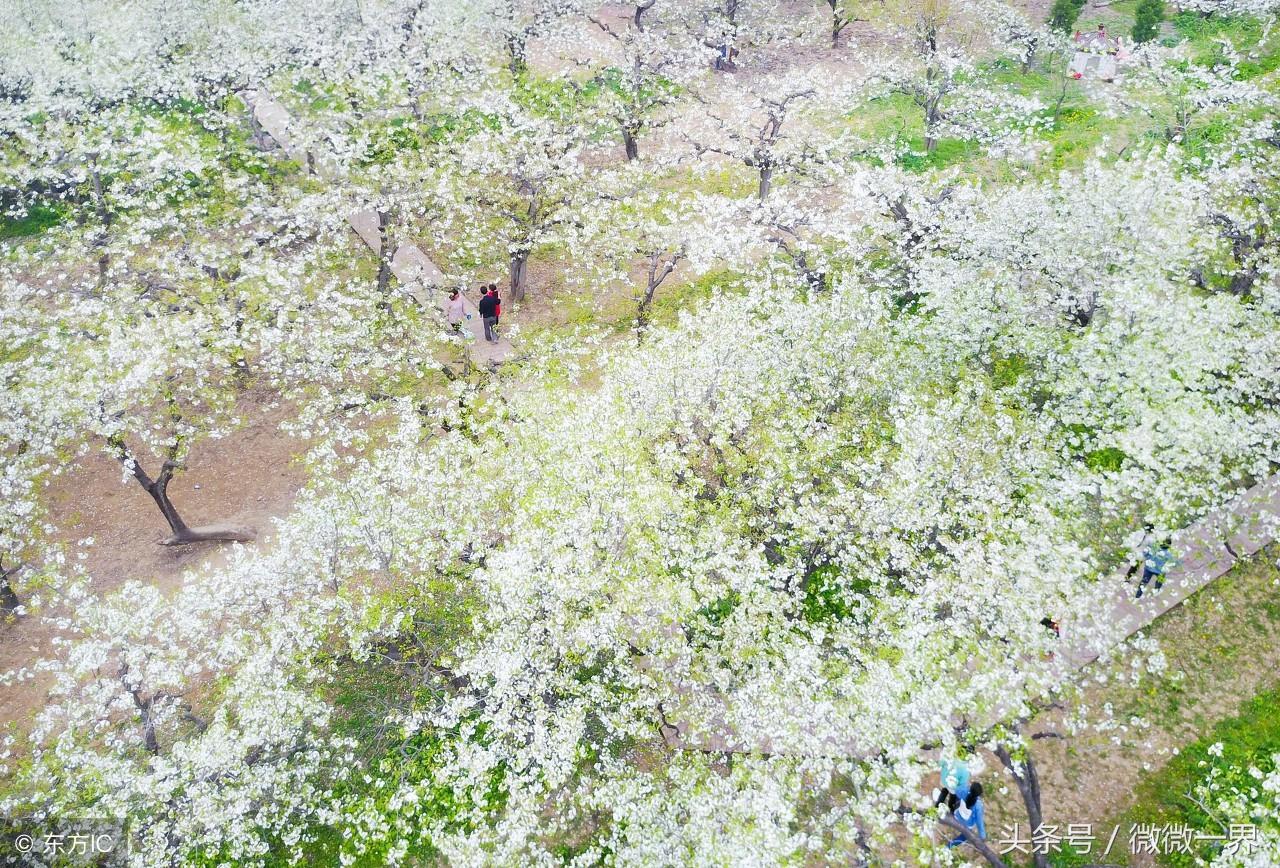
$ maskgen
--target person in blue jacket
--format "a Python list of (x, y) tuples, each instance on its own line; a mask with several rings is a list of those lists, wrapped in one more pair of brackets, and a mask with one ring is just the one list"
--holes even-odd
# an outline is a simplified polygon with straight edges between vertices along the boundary
[(1154, 590), (1158, 591), (1162, 588), (1167, 571), (1178, 563), (1171, 550), (1171, 537), (1158, 537), (1151, 523), (1144, 525), (1141, 540), (1134, 549), (1141, 554), (1139, 560), (1130, 567), (1126, 575), (1126, 579), (1132, 579), (1138, 568), (1142, 566), (1142, 576), (1136, 591), (1136, 598), (1142, 598), (1149, 583), (1154, 579)]
[[(985, 821), (985, 811), (982, 795), (983, 789), (981, 783), (975, 782), (970, 787), (967, 796), (952, 809), (952, 814), (955, 819), (962, 824), (974, 835), (981, 840), (985, 840), (987, 836)], [(960, 834), (949, 843), (948, 847), (956, 847), (966, 842), (965, 834)]]

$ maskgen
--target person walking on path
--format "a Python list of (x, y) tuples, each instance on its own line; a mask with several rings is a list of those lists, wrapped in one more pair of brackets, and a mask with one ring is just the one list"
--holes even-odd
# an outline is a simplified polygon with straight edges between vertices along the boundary
[(494, 328), (494, 337), (496, 341), (499, 336), (498, 327), (501, 323), (502, 307), (501, 297), (500, 297), (497, 284), (491, 282), (488, 286), (488, 294), (495, 300), (494, 319), (495, 317)]
[(491, 343), (497, 343), (497, 338), (494, 329), (497, 323), (498, 300), (495, 294), (491, 294), (486, 287), (477, 306), (484, 325), (485, 340)]
[(458, 289), (454, 288), (450, 290), (448, 299), (446, 303), (446, 315), (447, 321), (454, 332), (461, 333), (464, 320), (466, 316), (464, 299)]
[(1155, 579), (1153, 590), (1158, 591), (1162, 588), (1167, 571), (1177, 563), (1171, 550), (1171, 540), (1170, 536), (1158, 537), (1152, 524), (1146, 524), (1143, 529), (1141, 538), (1134, 547), (1140, 554), (1140, 559), (1131, 566), (1126, 574), (1126, 579), (1132, 578), (1141, 564), (1143, 569), (1141, 579), (1136, 590), (1135, 599), (1141, 599), (1149, 582)]
[(489, 294), (493, 296), (496, 302), (495, 311), (495, 318), (500, 324), (501, 312), (501, 301), (498, 290), (498, 286), (494, 283), (490, 283), (488, 288), (489, 290)]

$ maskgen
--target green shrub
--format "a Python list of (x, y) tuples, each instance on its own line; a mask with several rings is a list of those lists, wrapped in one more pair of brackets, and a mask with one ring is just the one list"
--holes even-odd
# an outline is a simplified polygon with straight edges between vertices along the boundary
[(66, 215), (63, 209), (41, 205), (36, 205), (28, 209), (23, 217), (8, 217), (0, 221), (0, 239), (8, 239), (35, 236), (60, 223)]
[(1086, 0), (1054, 0), (1046, 23), (1052, 28), (1067, 33), (1072, 31), (1078, 18), (1082, 11)]
[(1139, 0), (1135, 15), (1135, 21), (1132, 31), (1132, 36), (1135, 42), (1140, 43), (1148, 42), (1155, 38), (1164, 19), (1164, 7), (1163, 0)]

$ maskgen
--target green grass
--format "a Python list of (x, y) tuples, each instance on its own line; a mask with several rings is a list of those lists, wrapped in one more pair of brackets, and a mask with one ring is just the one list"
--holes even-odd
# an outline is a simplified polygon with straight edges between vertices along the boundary
[(602, 83), (594, 78), (583, 82), (562, 78), (546, 78), (526, 72), (517, 77), (513, 97), (517, 103), (538, 116), (556, 119), (570, 118), (599, 99)]
[(851, 130), (861, 136), (874, 141), (890, 140), (904, 135), (919, 134), (922, 130), (922, 111), (910, 96), (894, 92), (869, 99), (866, 104), (845, 115), (844, 119)]
[(1093, 106), (1080, 102), (1073, 105), (1066, 105), (1059, 114), (1054, 129), (1045, 136), (1052, 146), (1048, 156), (1049, 166), (1055, 170), (1079, 167), (1092, 156), (1101, 142), (1112, 130), (1113, 122), (1099, 113)]
[(740, 163), (734, 162), (708, 163), (685, 167), (671, 174), (663, 183), (675, 189), (736, 198), (746, 198), (757, 194), (759, 179), (755, 171)]
[(1193, 12), (1183, 12), (1172, 16), (1171, 25), (1177, 41), (1185, 42), (1190, 49), (1192, 62), (1203, 65), (1212, 65), (1223, 60), (1224, 50), (1221, 41), (1225, 39), (1240, 48), (1246, 48), (1245, 57), (1239, 67), (1241, 78), (1249, 79), (1280, 68), (1280, 40), (1272, 33), (1264, 43), (1264, 24), (1258, 19), (1247, 16), (1219, 16), (1205, 17)]
[[(1261, 694), (1242, 704), (1237, 716), (1217, 722), (1206, 736), (1183, 750), (1160, 770), (1144, 779), (1135, 791), (1135, 805), (1122, 817), (1126, 823), (1149, 823), (1180, 822), (1208, 831), (1216, 831), (1216, 822), (1184, 796), (1205, 778), (1207, 765), (1241, 766), (1268, 764), (1273, 753), (1280, 752), (1280, 690), (1271, 690)], [(1169, 865), (1193, 864), (1188, 857), (1169, 859)], [(1222, 744), (1222, 755), (1219, 759), (1208, 752), (1215, 744)]]
[(978, 143), (961, 139), (940, 139), (932, 152), (927, 152), (923, 136), (913, 136), (906, 140), (907, 151), (897, 158), (898, 165), (909, 171), (919, 172), (944, 168), (966, 162), (972, 158), (983, 155), (984, 150)]
[[(1092, 101), (1078, 82), (1061, 80), (1054, 70), (1067, 58), (1044, 58), (1024, 72), (1018, 63), (1002, 58), (989, 63), (986, 72), (995, 83), (1018, 95), (1039, 98), (1047, 107), (1045, 117), (1053, 117), (1053, 107), (1063, 100), (1053, 127), (1036, 134), (1050, 147), (1033, 172), (1040, 175), (1078, 168), (1094, 156), (1105, 140), (1109, 154), (1125, 153), (1134, 145), (1163, 145), (1163, 128), (1148, 116), (1133, 112), (1106, 113), (1103, 106)], [(893, 92), (873, 99), (843, 117), (846, 128), (867, 141), (897, 144), (903, 152), (896, 162), (906, 170), (920, 172), (957, 167), (966, 174), (1001, 180), (1008, 167), (988, 156), (982, 146), (962, 140), (942, 140), (933, 153), (925, 153), (921, 110), (910, 96)], [(1246, 58), (1239, 67), (1242, 78), (1256, 77), (1280, 68), (1280, 35), (1271, 35), (1263, 42), (1264, 28), (1259, 20), (1243, 16), (1203, 18), (1191, 13), (1180, 13), (1164, 23), (1165, 42), (1188, 44), (1193, 62), (1210, 65), (1223, 60), (1222, 38), (1229, 39)], [(1181, 145), (1191, 155), (1205, 153), (1228, 140), (1240, 118), (1213, 117), (1193, 127)], [(1122, 0), (1102, 10), (1088, 10), (1076, 26), (1089, 31), (1102, 22), (1115, 35), (1127, 35), (1132, 27), (1137, 0)]]
[[(745, 289), (742, 276), (731, 271), (717, 270), (683, 283), (659, 288), (650, 309), (649, 322), (656, 326), (667, 326), (675, 324), (681, 312), (696, 310), (707, 302), (718, 292), (728, 295), (740, 295)], [(720, 303), (733, 303), (732, 298), (724, 298)]]
[[(731, 296), (740, 294), (745, 290), (742, 276), (730, 270), (716, 270), (693, 279), (677, 282), (674, 275), (658, 289), (649, 310), (649, 323), (651, 327), (668, 327), (674, 325), (682, 312), (696, 310), (706, 303), (718, 292)], [(614, 332), (626, 332), (634, 327), (638, 304), (628, 293), (613, 297), (606, 304), (599, 304), (590, 293), (562, 293), (559, 297), (562, 301), (561, 314), (565, 321), (563, 326), (551, 327), (550, 332), (570, 331), (583, 326), (610, 326)], [(732, 303), (732, 298), (726, 298), (721, 303)]]
[(992, 62), (988, 67), (992, 81), (1003, 86), (1016, 93), (1026, 96), (1035, 96), (1053, 85), (1053, 77), (1049, 71), (1035, 66), (1024, 72), (1020, 64), (1005, 57)]
[[(1115, 149), (1147, 133), (1148, 120), (1130, 115), (1108, 117), (1092, 102), (1079, 82), (1065, 81), (1066, 95), (1062, 96), (1063, 83), (1056, 71), (1058, 64), (1066, 64), (1066, 58), (1042, 58), (1035, 66), (1024, 72), (1018, 64), (1005, 59), (993, 61), (986, 70), (993, 82), (1016, 95), (1037, 98), (1046, 106), (1044, 117), (1051, 118), (1061, 97), (1062, 104), (1053, 128), (1035, 133), (1043, 141), (1049, 142), (1049, 149), (1036, 168), (1036, 173), (1051, 173), (1081, 166), (1092, 157), (1104, 140), (1109, 139)], [(922, 172), (957, 167), (966, 174), (994, 180), (1007, 180), (1008, 166), (1004, 160), (992, 158), (981, 143), (962, 139), (941, 139), (933, 153), (925, 152), (922, 111), (910, 96), (894, 92), (873, 99), (843, 117), (846, 127), (857, 136), (872, 142), (896, 144), (901, 151), (896, 164), (909, 171)]]
[(911, 97), (900, 93), (892, 93), (871, 100), (864, 106), (844, 117), (848, 129), (871, 142), (893, 142), (902, 150), (896, 160), (897, 164), (908, 171), (923, 172), (961, 164), (984, 156), (984, 150), (978, 143), (962, 139), (940, 139), (932, 153), (926, 151), (922, 110)]
[(872, 587), (870, 581), (862, 578), (844, 576), (835, 565), (826, 565), (819, 568), (807, 579), (801, 612), (807, 622), (817, 624), (848, 620), (857, 616), (861, 610), (852, 600), (870, 596)]
[(1076, 22), (1075, 28), (1086, 32), (1094, 30), (1099, 23), (1104, 24), (1112, 36), (1129, 36), (1134, 23), (1136, 9), (1138, 0), (1119, 0), (1103, 8), (1095, 8), (1091, 5), (1086, 7)]
[[(1183, 749), (1162, 768), (1145, 776), (1134, 790), (1134, 801), (1130, 808), (1102, 827), (1105, 838), (1113, 827), (1119, 827), (1114, 848), (1102, 861), (1124, 863), (1129, 854), (1129, 830), (1138, 825), (1180, 824), (1209, 835), (1222, 833), (1218, 823), (1187, 796), (1204, 780), (1210, 766), (1246, 768), (1253, 765), (1266, 770), (1271, 768), (1271, 757), (1280, 750), (1280, 693), (1279, 689), (1262, 693), (1243, 703), (1236, 715), (1213, 724), (1206, 735)], [(1070, 868), (1097, 863), (1102, 857), (1097, 852), (1086, 856), (1062, 853), (1056, 855), (1052, 863), (1059, 868)], [(1176, 852), (1159, 854), (1157, 864), (1180, 868), (1196, 864), (1196, 855)], [(1212, 858), (1214, 842), (1202, 842), (1192, 851), (1205, 859)], [(1210, 754), (1210, 747), (1221, 744), (1221, 757)]]
[(40, 205), (28, 209), (26, 215), (21, 218), (6, 218), (0, 225), (0, 240), (34, 237), (63, 222), (67, 215), (64, 209)]

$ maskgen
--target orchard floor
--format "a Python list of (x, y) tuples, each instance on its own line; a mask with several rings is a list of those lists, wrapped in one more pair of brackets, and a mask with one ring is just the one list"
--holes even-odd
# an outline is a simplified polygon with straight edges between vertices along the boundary
[[(1151, 630), (1165, 648), (1171, 674), (1147, 680), (1135, 690), (1112, 682), (1095, 684), (1089, 692), (1090, 705), (1114, 704), (1116, 720), (1143, 719), (1148, 724), (1105, 737), (1036, 742), (1034, 751), (1042, 773), (1046, 822), (1103, 824), (1127, 809), (1136, 783), (1149, 771), (1161, 767), (1174, 750), (1201, 738), (1216, 721), (1233, 715), (1241, 702), (1280, 683), (1274, 663), (1280, 649), (1280, 581), (1274, 547), (1208, 587), (1159, 620)], [(119, 464), (99, 451), (85, 456), (49, 491), (52, 522), (73, 557), (79, 557), (95, 591), (108, 593), (132, 578), (170, 590), (181, 586), (184, 570), (221, 557), (218, 544), (171, 547), (157, 545), (168, 533), (151, 499), (131, 480), (122, 480)], [(306, 477), (295, 459), (306, 445), (278, 430), (284, 412), (257, 405), (251, 423), (222, 439), (198, 445), (170, 491), (190, 524), (223, 522), (257, 527), (263, 545), (273, 517), (286, 515)], [(622, 340), (633, 309), (631, 286), (614, 286), (599, 295), (563, 285), (558, 269), (535, 262), (532, 266), (530, 298), (509, 322), (553, 335), (567, 327), (612, 325)], [(50, 633), (35, 615), (0, 627), (0, 671), (29, 664), (50, 652)], [(45, 686), (38, 680), (0, 690), (0, 725), (24, 727), (43, 702)], [(850, 62), (848, 44), (842, 49), (815, 48), (810, 52), (769, 59), (759, 71), (772, 74), (794, 64), (839, 70)], [(655, 320), (695, 306), (705, 286), (676, 274), (660, 291)], [(994, 838), (1004, 823), (1025, 822), (1012, 787), (1007, 794), (993, 793), (988, 829)], [(1048, 0), (1033, 0), (1028, 5), (1041, 19)], [(738, 77), (726, 76), (727, 83), (744, 82), (753, 69)], [(1082, 22), (1101, 8), (1089, 5)], [(855, 24), (848, 43), (860, 36)]]
[[(78, 461), (49, 488), (50, 520), (67, 549), (69, 561), (79, 561), (97, 593), (109, 593), (132, 579), (171, 591), (181, 586), (185, 570), (222, 557), (226, 544), (209, 543), (181, 546), (160, 546), (169, 530), (151, 498), (133, 479), (123, 479), (119, 462), (95, 449)], [(287, 514), (306, 477), (298, 459), (306, 444), (279, 429), (288, 410), (270, 406), (274, 396), (251, 392), (240, 405), (247, 423), (223, 438), (196, 444), (188, 458), (186, 470), (176, 475), (170, 486), (171, 497), (190, 525), (221, 523), (252, 526), (259, 533), (255, 546), (269, 542), (273, 518)], [(0, 672), (32, 664), (50, 653), (52, 633), (41, 617), (55, 613), (46, 610), (0, 626)], [(42, 705), (47, 686), (38, 679), (0, 690), (0, 723), (23, 728)]]
[[(1085, 705), (1099, 710), (1110, 702), (1118, 728), (1111, 732), (1036, 741), (1032, 750), (1042, 779), (1043, 806), (1046, 824), (1090, 823), (1102, 838), (1133, 803), (1135, 790), (1142, 780), (1163, 767), (1176, 752), (1209, 735), (1217, 722), (1237, 716), (1242, 704), (1263, 692), (1280, 688), (1280, 670), (1274, 665), (1280, 650), (1280, 546), (1273, 545), (1214, 582), (1156, 621), (1148, 633), (1156, 639), (1169, 664), (1161, 676), (1144, 676), (1136, 687), (1126, 684), (1117, 666), (1092, 666), (1084, 672), (1093, 682), (1085, 694)], [(989, 838), (999, 839), (1002, 828), (1017, 821), (1026, 830), (1026, 820), (1011, 781), (1006, 778), (1007, 793), (994, 793), (988, 820)], [(1103, 863), (1142, 866), (1155, 864), (1147, 857), (1131, 857), (1127, 852), (1127, 828), (1123, 824), (1115, 847)], [(1052, 720), (1028, 731), (1057, 729)], [(995, 760), (988, 757), (988, 779), (994, 779)]]

